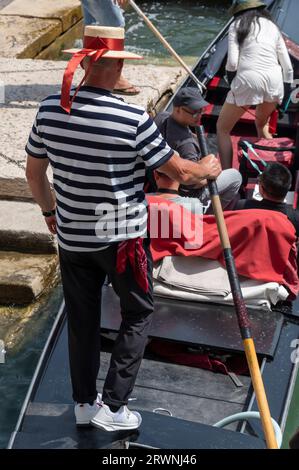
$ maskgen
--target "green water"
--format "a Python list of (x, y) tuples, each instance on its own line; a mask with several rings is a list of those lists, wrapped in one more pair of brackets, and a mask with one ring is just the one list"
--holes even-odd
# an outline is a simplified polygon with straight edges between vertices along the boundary
[(12, 432), (16, 424), (18, 417), (35, 369), (37, 365), (40, 355), (59, 309), (62, 299), (62, 288), (59, 286), (53, 290), (49, 296), (42, 301), (40, 307), (26, 324), (23, 331), (22, 339), (16, 342), (12, 347), (6, 345), (7, 351), (4, 364), (0, 364), (0, 400), (1, 404), (0, 411), (0, 448), (5, 448)]
[[(153, 24), (174, 49), (189, 65), (193, 64), (222, 28), (229, 18), (227, 12), (231, 1), (183, 0), (172, 0), (156, 1), (138, 0), (138, 5)], [(138, 53), (144, 57), (143, 63), (170, 65), (179, 65), (144, 22), (132, 8), (125, 13), (126, 27), (126, 48), (132, 52)], [(82, 47), (82, 40), (78, 38), (73, 46)], [(63, 55), (58, 58), (68, 59), (67, 55)]]
[(290, 447), (289, 446), (288, 444), (291, 437), (299, 427), (299, 373), (297, 379), (296, 384), (294, 389), (293, 398), (291, 404), (286, 427), (284, 435), (283, 444), (282, 448), (286, 449)]
[[(227, 13), (228, 6), (230, 2), (225, 1), (165, 0), (163, 1), (139, 1), (138, 4), (142, 10), (159, 31), (171, 45), (179, 55), (183, 57), (189, 64), (193, 63), (215, 37), (225, 24), (228, 18)], [(144, 56), (145, 60), (154, 63), (162, 63), (169, 62), (175, 64), (169, 53), (160, 42), (153, 34), (133, 9), (126, 13), (126, 44), (128, 49)]]

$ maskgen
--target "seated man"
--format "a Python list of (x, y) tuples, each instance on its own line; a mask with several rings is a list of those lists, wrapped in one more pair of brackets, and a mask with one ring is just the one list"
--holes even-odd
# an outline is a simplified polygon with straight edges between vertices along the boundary
[(259, 177), (259, 191), (263, 199), (259, 201), (254, 199), (248, 200), (244, 199), (237, 202), (234, 210), (251, 209), (258, 209), (273, 210), (285, 214), (293, 225), (295, 229), (297, 238), (299, 235), (299, 212), (283, 202), (286, 196), (291, 187), (292, 180), (292, 176), (290, 172), (286, 167), (279, 163), (269, 163), (263, 172)]
[(191, 212), (195, 214), (201, 215), (203, 212), (203, 208), (202, 204), (198, 198), (188, 197), (181, 196), (179, 192), (179, 187), (180, 185), (177, 181), (173, 180), (166, 175), (155, 170), (154, 170), (153, 174), (154, 178), (157, 188), (155, 192), (155, 195), (171, 200), (171, 201), (184, 207)]
[[(196, 161), (200, 159), (200, 148), (196, 137), (192, 132), (190, 128), (196, 126), (204, 109), (208, 104), (203, 98), (198, 89), (193, 87), (186, 87), (179, 91), (175, 97), (173, 103), (173, 110), (171, 114), (166, 112), (160, 113), (156, 116), (155, 121), (161, 133), (170, 146), (179, 153), (181, 157), (190, 160)], [(227, 210), (232, 209), (238, 197), (238, 192), (242, 181), (240, 173), (234, 169), (223, 170), (217, 179), (217, 184), (219, 193), (223, 208)], [(211, 213), (212, 209), (206, 180), (203, 180), (201, 187), (180, 186), (180, 193), (185, 196), (199, 198), (205, 208), (203, 213)]]

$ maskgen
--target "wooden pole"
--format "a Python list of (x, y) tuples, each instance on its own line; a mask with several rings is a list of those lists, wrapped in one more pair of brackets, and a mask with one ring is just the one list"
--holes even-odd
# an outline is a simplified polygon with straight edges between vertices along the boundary
[[(232, 251), (216, 182), (212, 179), (208, 184), (221, 243), (232, 293), (242, 339), (253, 386), (255, 392), (266, 442), (269, 449), (276, 449), (278, 448), (264, 386), (259, 366), (254, 343), (251, 333), (249, 320), (246, 306), (243, 297)], [(197, 136), (200, 146), (202, 157), (208, 156), (208, 151), (203, 126), (196, 127)]]
[(133, 0), (128, 0), (128, 3), (144, 21), (147, 25), (160, 41), (164, 46), (186, 71), (196, 84), (199, 88), (201, 92), (206, 88), (204, 84), (199, 80), (188, 66), (176, 52), (166, 40), (153, 24), (136, 4)]

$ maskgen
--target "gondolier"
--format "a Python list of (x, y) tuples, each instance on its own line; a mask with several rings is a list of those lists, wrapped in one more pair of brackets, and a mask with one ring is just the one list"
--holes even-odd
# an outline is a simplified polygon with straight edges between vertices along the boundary
[[(40, 105), (26, 148), (28, 154), (26, 175), (34, 197), (40, 206), (50, 231), (58, 236), (61, 272), (68, 322), (70, 367), (77, 424), (91, 424), (109, 431), (139, 428), (142, 416), (128, 410), (127, 405), (142, 358), (153, 311), (152, 280), (152, 263), (147, 236), (147, 212), (143, 188), (146, 169), (161, 171), (182, 183), (197, 184), (204, 178), (215, 179), (222, 172), (217, 160), (212, 154), (199, 163), (183, 160), (165, 142), (154, 123), (142, 107), (130, 105), (110, 94), (122, 72), (123, 59), (135, 59), (140, 57), (124, 50), (124, 28), (87, 26), (84, 35), (84, 49), (67, 51), (73, 54), (65, 72), (61, 94), (49, 96)], [(96, 402), (97, 395), (96, 384), (100, 354), (100, 324), (101, 290), (107, 274), (120, 299), (122, 322), (113, 350), (100, 404)], [(71, 91), (72, 76), (80, 63), (85, 70), (84, 85)], [(50, 161), (53, 171), (56, 207), (45, 172)]]

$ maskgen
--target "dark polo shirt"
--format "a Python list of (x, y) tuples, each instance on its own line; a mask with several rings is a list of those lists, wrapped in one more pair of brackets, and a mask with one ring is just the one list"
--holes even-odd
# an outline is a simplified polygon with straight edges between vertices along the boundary
[[(197, 140), (188, 126), (183, 126), (176, 122), (168, 112), (162, 112), (157, 115), (154, 120), (161, 134), (170, 147), (178, 153), (180, 157), (188, 160), (197, 161), (201, 158), (200, 148)], [(189, 185), (180, 185), (180, 193), (182, 196), (195, 197), (200, 197), (202, 193), (202, 189), (195, 189)]]
[(162, 135), (170, 147), (178, 153), (182, 158), (196, 161), (200, 159), (201, 155), (199, 145), (196, 138), (193, 135), (189, 127), (183, 126), (178, 123), (171, 117), (170, 113), (166, 112), (162, 112), (157, 115), (155, 119), (155, 122)]

